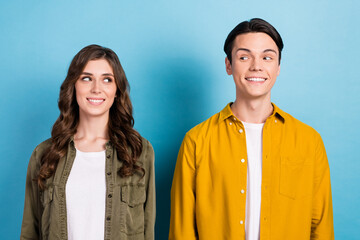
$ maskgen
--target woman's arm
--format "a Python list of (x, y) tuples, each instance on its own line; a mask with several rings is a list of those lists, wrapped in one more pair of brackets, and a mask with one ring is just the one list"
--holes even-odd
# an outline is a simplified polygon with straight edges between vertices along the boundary
[(147, 196), (144, 208), (144, 224), (145, 232), (144, 232), (146, 240), (153, 240), (154, 238), (154, 231), (156, 211), (155, 190), (155, 181), (154, 158), (154, 151), (151, 145), (147, 140), (145, 145), (144, 143), (145, 158), (146, 166), (148, 166), (145, 170), (145, 174), (147, 178), (146, 180), (147, 182), (147, 193), (146, 191)]
[(29, 239), (40, 239), (39, 212), (40, 208), (39, 195), (39, 191), (38, 187), (37, 182), (32, 179), (36, 178), (39, 167), (39, 162), (40, 164), (38, 153), (38, 146), (33, 152), (30, 159), (28, 166), (26, 181), (25, 194), (25, 200), (23, 216), (20, 239), (22, 240)]

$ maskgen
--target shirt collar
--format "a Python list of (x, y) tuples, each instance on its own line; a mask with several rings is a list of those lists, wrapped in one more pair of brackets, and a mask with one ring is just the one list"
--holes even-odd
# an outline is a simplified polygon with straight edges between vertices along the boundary
[[(231, 107), (232, 102), (231, 102), (227, 104), (220, 113), (220, 119), (218, 120), (222, 121), (230, 117), (235, 117), (235, 116), (232, 111), (230, 105)], [(272, 114), (268, 117), (272, 117), (274, 116), (278, 118), (284, 122), (285, 120), (286, 115), (285, 112), (284, 112), (273, 103), (270, 104), (272, 104), (274, 109)]]

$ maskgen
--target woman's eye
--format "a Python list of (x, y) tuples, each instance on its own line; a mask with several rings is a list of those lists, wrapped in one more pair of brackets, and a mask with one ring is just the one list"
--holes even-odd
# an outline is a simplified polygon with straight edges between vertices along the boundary
[(110, 78), (105, 78), (104, 81), (105, 82), (107, 83), (112, 82), (112, 79)]
[(83, 77), (82, 80), (85, 81), (91, 81), (91, 78), (86, 76), (87, 77)]

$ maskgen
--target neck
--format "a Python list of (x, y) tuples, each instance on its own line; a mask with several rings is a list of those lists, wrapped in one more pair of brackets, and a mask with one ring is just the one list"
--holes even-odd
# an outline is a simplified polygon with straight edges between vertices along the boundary
[(264, 123), (268, 117), (272, 114), (273, 110), (273, 106), (272, 106), (270, 98), (266, 99), (253, 99), (249, 100), (238, 98), (237, 98), (233, 104), (231, 106), (232, 111), (235, 116), (240, 120), (249, 123)]
[(95, 117), (91, 116), (85, 116), (80, 112), (79, 120), (79, 124), (77, 128), (77, 131), (75, 135), (75, 139), (79, 139), (94, 140), (100, 138), (108, 140), (109, 139), (108, 132), (108, 124), (109, 116), (107, 115)]

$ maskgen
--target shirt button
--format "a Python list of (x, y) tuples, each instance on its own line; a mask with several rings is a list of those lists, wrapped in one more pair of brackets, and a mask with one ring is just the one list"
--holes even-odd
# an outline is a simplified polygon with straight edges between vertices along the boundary
[(239, 129), (239, 133), (243, 133), (243, 130), (241, 129)]
[(243, 224), (243, 221), (241, 219), (240, 224)]
[(241, 159), (241, 162), (244, 163), (245, 161), (245, 159)]
[(107, 155), (107, 158), (110, 158), (111, 156), (112, 155)]
[(244, 194), (245, 190), (244, 192), (243, 188), (240, 192), (243, 194)]
[(111, 172), (107, 172), (107, 175), (111, 175)]
[(229, 125), (232, 125), (232, 122), (230, 122)]
[(108, 221), (112, 220), (111, 219), (109, 215), (106, 219)]
[(110, 194), (109, 193), (108, 198), (112, 198), (112, 194)]

